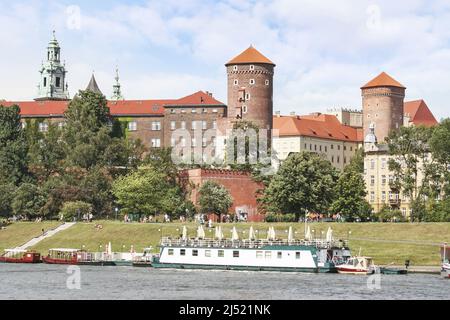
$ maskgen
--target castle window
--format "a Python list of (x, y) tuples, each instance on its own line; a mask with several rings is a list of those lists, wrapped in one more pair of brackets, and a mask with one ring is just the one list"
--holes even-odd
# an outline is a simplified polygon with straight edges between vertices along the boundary
[(203, 108), (202, 111), (204, 113), (208, 113), (208, 109), (207, 108)]
[(344, 158), (344, 164), (348, 163), (347, 162), (347, 158), (345, 156)]
[(197, 113), (197, 110), (196, 109), (192, 109), (191, 113)]
[(213, 129), (217, 129), (217, 121), (213, 121), (212, 127)]
[(176, 145), (176, 139), (175, 138), (171, 138), (171, 147), (175, 147)]
[(250, 93), (246, 93), (245, 98), (246, 101), (249, 101), (251, 97)]
[(270, 80), (265, 80), (265, 85), (268, 86), (270, 85)]
[(325, 146), (325, 152), (327, 152), (327, 146)]
[(202, 129), (205, 130), (207, 129), (207, 121), (202, 121)]
[(134, 122), (129, 122), (128, 125), (128, 131), (137, 131), (137, 122), (133, 121)]
[(152, 141), (152, 147), (155, 148), (160, 148), (161, 146), (161, 140), (158, 138), (153, 138)]
[(196, 121), (192, 121), (191, 126), (192, 130), (196, 130), (197, 128), (197, 122)]
[(236, 78), (234, 81), (234, 85), (236, 86), (240, 83), (239, 82)]
[(217, 113), (218, 111), (218, 109), (213, 109), (213, 113)]
[(161, 122), (159, 121), (155, 121), (153, 122), (152, 123), (152, 131), (160, 131), (161, 129)]
[(236, 64), (234, 67), (233, 65), (233, 70), (236, 71), (238, 70), (238, 66)]
[(47, 132), (48, 130), (48, 123), (42, 122), (40, 123), (39, 124), (39, 131), (42, 132)]
[(249, 83), (251, 84), (249, 85), (255, 85), (256, 81), (255, 83), (255, 79), (250, 79)]
[(332, 156), (331, 161), (333, 164), (334, 162), (334, 156)]
[(334, 145), (332, 143), (331, 147), (332, 151), (334, 149)]
[(174, 114), (176, 113), (176, 110), (175, 109), (171, 109), (171, 112), (169, 113)]
[(43, 84), (45, 88), (47, 85), (47, 79), (48, 78), (44, 77), (44, 83)]
[(250, 65), (250, 67), (249, 67), (251, 71), (255, 70), (255, 66), (254, 65)]
[(61, 85), (61, 78), (60, 77), (56, 77), (56, 87), (58, 87), (58, 89)]
[(340, 163), (340, 156), (338, 156), (337, 159), (337, 163)]
[(171, 121), (171, 130), (176, 130), (176, 121)]
[(248, 110), (247, 106), (244, 105), (242, 108), (242, 111), (245, 115), (248, 111)]
[(181, 123), (181, 129), (185, 130), (186, 128), (186, 123), (187, 122), (183, 121)]

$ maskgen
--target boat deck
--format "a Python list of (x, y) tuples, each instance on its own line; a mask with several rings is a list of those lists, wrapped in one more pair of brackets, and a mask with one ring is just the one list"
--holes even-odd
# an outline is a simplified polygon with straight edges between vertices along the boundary
[(322, 239), (310, 240), (299, 240), (289, 241), (280, 239), (278, 240), (233, 240), (227, 239), (223, 240), (211, 239), (173, 239), (169, 237), (163, 237), (161, 241), (161, 246), (168, 247), (193, 247), (216, 248), (262, 248), (270, 246), (288, 247), (295, 246), (303, 246), (314, 247), (322, 249), (343, 248), (347, 248), (348, 244), (346, 240), (337, 240), (327, 241)]

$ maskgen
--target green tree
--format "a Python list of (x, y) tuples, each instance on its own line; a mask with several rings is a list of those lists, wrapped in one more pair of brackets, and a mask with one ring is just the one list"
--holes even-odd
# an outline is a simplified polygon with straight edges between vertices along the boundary
[(284, 214), (291, 213), (295, 213), (298, 221), (300, 215), (305, 214), (306, 210), (317, 213), (327, 213), (330, 207), (335, 198), (335, 193), (334, 186), (338, 179), (338, 173), (331, 163), (315, 153), (303, 152), (290, 155), (282, 165), (277, 173), (272, 179), (268, 187), (265, 191), (262, 201), (270, 212), (280, 212)]
[(30, 218), (41, 216), (41, 209), (45, 202), (45, 198), (41, 190), (36, 185), (28, 183), (23, 183), (17, 189), (14, 194), (14, 198), (12, 202), (12, 207), (14, 215), (23, 215)]
[(206, 213), (211, 213), (215, 214), (219, 216), (219, 221), (221, 221), (222, 214), (227, 214), (229, 210), (233, 203), (233, 199), (228, 190), (224, 186), (217, 183), (213, 181), (206, 181), (201, 187), (199, 191), (199, 198), (198, 203), (200, 207), (201, 212)]
[(68, 202), (64, 203), (60, 213), (60, 219), (66, 221), (72, 221), (75, 217), (77, 220), (79, 215), (81, 220), (82, 216), (92, 214), (93, 210), (92, 205), (89, 203), (84, 202), (80, 201), (75, 201), (77, 202)]
[(20, 110), (18, 106), (5, 107), (0, 104), (0, 183), (8, 184), (10, 183), (18, 185), (29, 177), (27, 169), (27, 152), (28, 148), (25, 135), (21, 125)]
[(179, 207), (183, 200), (183, 195), (179, 187), (173, 184), (168, 175), (155, 169), (149, 165), (145, 167), (141, 167), (137, 170), (125, 176), (119, 178), (115, 180), (112, 187), (112, 191), (118, 202), (124, 211), (132, 213), (145, 214), (145, 215), (162, 213), (175, 214), (174, 210)]
[(13, 200), (16, 187), (12, 184), (3, 184), (1, 185), (0, 186), (0, 216), (5, 216), (7, 217), (12, 215), (12, 209), (11, 204)]
[(369, 217), (372, 212), (372, 208), (365, 198), (367, 194), (364, 180), (362, 175), (359, 171), (359, 166), (354, 166), (348, 165), (340, 175), (335, 188), (336, 199), (333, 202), (330, 210), (334, 213), (338, 213), (346, 219), (352, 221), (356, 218), (364, 219)]

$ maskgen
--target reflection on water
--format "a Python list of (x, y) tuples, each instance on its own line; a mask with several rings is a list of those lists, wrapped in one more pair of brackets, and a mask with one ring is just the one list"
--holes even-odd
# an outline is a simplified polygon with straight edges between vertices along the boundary
[(124, 267), (81, 267), (81, 290), (67, 290), (67, 280), (70, 276), (67, 272), (67, 266), (42, 265), (18, 265), (0, 264), (0, 299), (121, 299), (143, 299), (156, 300), (185, 299), (189, 300), (212, 299), (236, 300), (247, 299), (284, 299), (288, 300), (315, 299), (450, 299), (450, 280), (444, 279), (438, 275), (381, 275), (380, 289), (369, 289), (367, 283), (368, 277), (349, 275), (263, 272), (215, 271), (163, 270), (159, 269)]

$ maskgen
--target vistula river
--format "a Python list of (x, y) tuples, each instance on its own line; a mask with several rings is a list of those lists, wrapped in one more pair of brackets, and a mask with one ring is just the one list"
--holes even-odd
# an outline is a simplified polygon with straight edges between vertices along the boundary
[(106, 299), (123, 300), (133, 299), (144, 300), (170, 300), (174, 299), (199, 300), (295, 300), (350, 299), (378, 300), (385, 299), (393, 300), (402, 299), (450, 299), (450, 281), (438, 275), (422, 275), (418, 274), (402, 275), (381, 275), (379, 279), (371, 278), (368, 285), (368, 276), (329, 274), (283, 273), (275, 272), (258, 272), (181, 270), (122, 267), (98, 267), (82, 266), (71, 270), (66, 266), (50, 265), (0, 264), (0, 299), (23, 299), (102, 300)]

